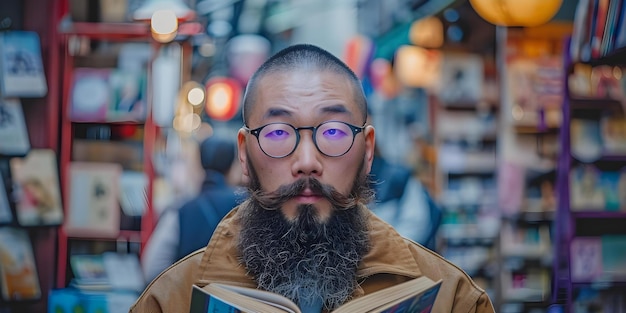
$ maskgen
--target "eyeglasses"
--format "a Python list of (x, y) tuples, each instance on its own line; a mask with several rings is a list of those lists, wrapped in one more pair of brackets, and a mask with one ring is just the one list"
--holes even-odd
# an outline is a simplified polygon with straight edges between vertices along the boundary
[(355, 136), (363, 131), (365, 126), (358, 127), (341, 121), (328, 121), (322, 123), (315, 127), (301, 127), (297, 128), (292, 125), (285, 123), (270, 123), (255, 129), (250, 129), (244, 125), (244, 129), (256, 137), (260, 148), (267, 156), (274, 158), (283, 158), (293, 153), (296, 149), (300, 140), (300, 130), (311, 130), (314, 143), (319, 152), (330, 157), (338, 157), (347, 153), (353, 145)]

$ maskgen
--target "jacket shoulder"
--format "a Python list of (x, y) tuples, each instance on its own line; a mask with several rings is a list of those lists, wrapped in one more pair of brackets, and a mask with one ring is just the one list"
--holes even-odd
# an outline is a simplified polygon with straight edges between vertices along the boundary
[(145, 289), (131, 308), (129, 312), (176, 312), (183, 308), (188, 308), (190, 304), (192, 285), (195, 283), (199, 268), (205, 248), (197, 250), (183, 258), (169, 267), (156, 277)]
[(436, 280), (440, 279), (443, 281), (441, 294), (442, 292), (448, 299), (443, 302), (454, 303), (454, 306), (450, 308), (449, 312), (494, 312), (493, 306), (489, 297), (485, 290), (476, 283), (465, 271), (455, 264), (446, 259), (437, 253), (409, 239), (405, 239), (406, 243), (414, 257), (422, 273), (432, 279)]

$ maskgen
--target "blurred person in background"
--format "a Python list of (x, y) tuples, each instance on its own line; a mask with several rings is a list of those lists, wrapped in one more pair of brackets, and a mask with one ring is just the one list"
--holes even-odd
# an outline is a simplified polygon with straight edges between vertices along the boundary
[(441, 210), (430, 194), (413, 173), (410, 167), (388, 161), (376, 146), (371, 172), (371, 186), (375, 191), (375, 202), (369, 205), (373, 212), (394, 227), (401, 235), (418, 243), (434, 251), (436, 250), (436, 234), (441, 222), (442, 214)]
[(212, 136), (205, 139), (199, 144), (199, 155), (201, 164), (205, 174), (199, 194), (178, 208), (166, 210), (160, 218), (154, 231), (146, 246), (142, 258), (142, 265), (145, 278), (149, 282), (166, 268), (193, 251), (205, 247), (219, 222), (231, 209), (238, 205), (239, 192), (236, 187), (240, 182), (240, 170), (235, 162), (236, 144), (226, 139)]

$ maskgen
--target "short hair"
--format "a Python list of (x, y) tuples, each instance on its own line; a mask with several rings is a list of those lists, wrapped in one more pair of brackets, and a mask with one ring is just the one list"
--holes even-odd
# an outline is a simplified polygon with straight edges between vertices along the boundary
[(261, 65), (249, 80), (243, 99), (243, 119), (244, 125), (247, 125), (251, 108), (255, 101), (259, 81), (268, 74), (284, 71), (302, 70), (306, 69), (322, 71), (330, 71), (336, 74), (344, 75), (348, 79), (353, 88), (353, 97), (361, 111), (364, 122), (367, 118), (367, 103), (360, 80), (352, 70), (343, 62), (338, 58), (329, 52), (317, 46), (309, 44), (296, 44), (283, 49), (272, 56)]
[(218, 137), (214, 135), (203, 140), (199, 145), (201, 166), (206, 170), (213, 170), (226, 175), (235, 159), (235, 153), (237, 148), (235, 143), (229, 139)]

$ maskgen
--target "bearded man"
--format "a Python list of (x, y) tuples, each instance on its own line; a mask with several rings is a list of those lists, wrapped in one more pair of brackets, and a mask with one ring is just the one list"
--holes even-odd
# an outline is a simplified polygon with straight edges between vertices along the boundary
[(244, 125), (238, 132), (239, 159), (248, 182), (249, 199), (234, 209), (221, 221), (206, 248), (194, 252), (164, 271), (151, 283), (133, 306), (129, 312), (186, 312), (189, 307), (193, 283), (200, 286), (215, 282), (264, 289), (284, 295), (298, 304), (305, 313), (330, 312), (347, 301), (424, 275), (434, 280), (444, 280), (431, 312), (494, 312), (493, 307), (487, 294), (461, 270), (435, 253), (401, 236), (390, 226), (377, 217), (366, 207), (373, 195), (367, 180), (374, 155), (375, 128), (367, 123), (367, 104), (359, 79), (343, 62), (328, 52), (314, 45), (298, 44), (284, 49), (267, 60), (255, 73), (248, 83), (244, 99), (243, 113)]

